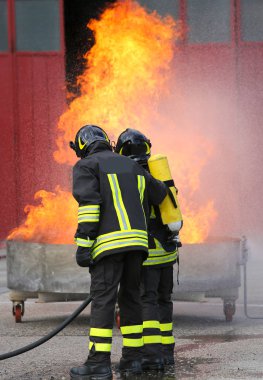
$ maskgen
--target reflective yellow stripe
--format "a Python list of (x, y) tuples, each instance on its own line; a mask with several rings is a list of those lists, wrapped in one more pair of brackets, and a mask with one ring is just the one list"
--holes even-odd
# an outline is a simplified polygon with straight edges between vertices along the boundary
[(107, 174), (108, 177), (112, 193), (114, 205), (121, 230), (126, 230), (131, 228), (127, 212), (126, 211), (123, 201), (121, 191), (119, 186), (118, 179), (116, 174)]
[(160, 329), (162, 332), (167, 331), (172, 331), (173, 327), (173, 324), (171, 323), (161, 323), (160, 325)]
[(100, 205), (87, 205), (85, 206), (80, 206), (78, 209), (78, 223), (91, 222), (97, 222), (99, 221), (100, 211)]
[(151, 320), (149, 321), (143, 321), (143, 329), (148, 328), (155, 328), (159, 329), (160, 328), (160, 324), (159, 321)]
[(78, 217), (78, 223), (91, 222), (99, 222), (99, 213), (98, 215), (94, 214), (88, 215), (89, 214), (84, 214)]
[(99, 328), (91, 328), (90, 331), (90, 336), (103, 337), (107, 338), (111, 338), (112, 336), (112, 331), (111, 329)]
[(140, 196), (140, 200), (141, 200), (143, 214), (144, 216), (145, 226), (147, 225), (146, 218), (143, 206), (144, 193), (145, 189), (145, 180), (144, 176), (137, 175), (139, 176), (137, 176), (138, 182), (138, 188)]
[[(157, 257), (151, 257), (152, 253), (150, 253), (146, 261), (143, 262), (143, 265), (156, 265), (171, 262), (176, 260), (177, 258), (177, 250), (175, 253), (171, 253), (161, 256), (158, 255)], [(150, 249), (149, 252), (151, 251)]]
[(162, 336), (161, 339), (161, 343), (164, 344), (173, 344), (175, 342), (175, 338), (172, 336), (166, 337), (168, 336)]
[(78, 213), (79, 215), (85, 213), (99, 213), (100, 209), (100, 205), (87, 205), (85, 206), (79, 206), (78, 209)]
[(132, 326), (121, 326), (121, 332), (123, 335), (128, 334), (142, 333), (143, 329), (143, 326), (141, 325), (134, 325)]
[(128, 239), (116, 240), (113, 242), (109, 243), (105, 243), (101, 244), (97, 249), (95, 246), (92, 252), (92, 257), (94, 258), (98, 256), (101, 253), (108, 250), (118, 249), (119, 248), (129, 246), (141, 246), (147, 248), (148, 248), (148, 241), (138, 238), (134, 238), (132, 239)]
[(151, 219), (155, 219), (156, 218), (155, 211), (154, 207), (152, 206), (151, 205), (151, 210), (150, 217)]
[(135, 339), (123, 338), (123, 347), (142, 347), (143, 345), (143, 338)]
[(159, 335), (154, 335), (150, 336), (143, 336), (144, 345), (145, 344), (151, 344), (162, 343), (162, 337)]
[(111, 352), (111, 346), (113, 346), (109, 343), (103, 343), (91, 342), (90, 341), (89, 346), (90, 351), (94, 345), (95, 347), (95, 351), (97, 352), (101, 351), (99, 352)]
[(139, 175), (137, 176), (138, 180), (138, 188), (140, 196), (141, 203), (143, 203), (144, 196), (145, 186), (145, 180), (144, 176)]
[(135, 237), (144, 238), (148, 240), (148, 236), (146, 231), (144, 230), (131, 229), (129, 230), (121, 231), (108, 233), (106, 234), (99, 235), (96, 240), (96, 246), (102, 243), (103, 242), (109, 242), (118, 239), (129, 237)]
[(81, 238), (75, 238), (75, 242), (78, 246), (85, 247), (91, 247), (93, 245), (94, 241), (95, 240), (88, 240)]

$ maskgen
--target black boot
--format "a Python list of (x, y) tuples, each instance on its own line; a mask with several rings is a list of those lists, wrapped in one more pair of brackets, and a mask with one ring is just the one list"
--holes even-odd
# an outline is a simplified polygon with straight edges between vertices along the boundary
[(165, 354), (163, 355), (164, 365), (174, 365), (175, 363), (174, 355), (172, 354)]
[(138, 360), (128, 360), (124, 358), (121, 358), (120, 360), (119, 369), (122, 374), (129, 375), (140, 375), (142, 372), (141, 361), (137, 359)]
[(162, 350), (162, 354), (164, 362), (164, 365), (174, 365), (175, 363), (174, 352), (174, 348), (172, 347), (168, 349), (167, 348)]
[(87, 360), (82, 366), (76, 367), (71, 368), (70, 373), (70, 375), (71, 379), (84, 380), (111, 380), (112, 378), (112, 373), (111, 366), (108, 364), (96, 363), (89, 363)]
[(148, 358), (144, 357), (142, 360), (142, 367), (143, 371), (152, 370), (159, 371), (163, 371), (164, 369), (164, 364), (163, 359), (158, 357), (154, 358)]

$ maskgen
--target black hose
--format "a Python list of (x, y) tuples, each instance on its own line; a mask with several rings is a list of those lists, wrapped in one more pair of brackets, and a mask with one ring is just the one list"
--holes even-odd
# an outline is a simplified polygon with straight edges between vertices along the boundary
[(93, 297), (89, 296), (68, 318), (59, 326), (47, 335), (32, 343), (19, 349), (0, 355), (0, 360), (4, 360), (8, 358), (19, 355), (32, 349), (44, 343), (60, 332), (62, 330), (78, 316), (91, 301)]

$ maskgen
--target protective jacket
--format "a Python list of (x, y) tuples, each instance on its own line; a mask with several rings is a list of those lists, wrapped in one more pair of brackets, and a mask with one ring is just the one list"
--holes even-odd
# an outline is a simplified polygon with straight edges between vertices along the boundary
[(109, 144), (105, 142), (95, 142), (88, 156), (78, 161), (73, 169), (73, 195), (79, 204), (78, 213), (78, 226), (75, 238), (77, 245), (91, 248), (93, 260), (97, 261), (107, 255), (130, 251), (143, 251), (148, 255), (148, 244), (147, 227), (149, 215), (149, 204), (159, 205), (167, 194), (166, 187), (162, 182), (155, 179), (137, 163), (129, 158), (113, 153)]
[(142, 264), (145, 266), (163, 266), (161, 267), (172, 265), (177, 261), (178, 249), (175, 243), (168, 242), (169, 232), (167, 226), (163, 224), (161, 219), (160, 212), (158, 207), (152, 205), (150, 207), (151, 211), (150, 216), (148, 227), (149, 235), (148, 233), (149, 245), (149, 254), (147, 260)]

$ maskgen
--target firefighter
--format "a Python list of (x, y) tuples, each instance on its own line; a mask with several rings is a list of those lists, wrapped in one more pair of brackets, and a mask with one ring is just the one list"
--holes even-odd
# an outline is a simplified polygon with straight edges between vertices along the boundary
[[(173, 334), (173, 304), (171, 300), (171, 296), (173, 289), (173, 265), (177, 262), (178, 248), (181, 245), (178, 232), (172, 234), (167, 225), (162, 223), (159, 207), (150, 204), (151, 212), (149, 226), (149, 255), (143, 266), (141, 293), (143, 305), (143, 338), (144, 342), (142, 366), (143, 370), (163, 370), (165, 365), (174, 365), (174, 348), (175, 342)], [(145, 168), (148, 169), (147, 163), (151, 153), (151, 144), (149, 139), (139, 131), (132, 129), (126, 129), (119, 137), (116, 145), (115, 152), (128, 157), (136, 161)], [(178, 231), (183, 224), (179, 223)]]
[(143, 260), (148, 256), (148, 249), (147, 222), (149, 214), (148, 203), (160, 204), (167, 194), (167, 190), (162, 182), (155, 179), (137, 163), (113, 152), (109, 139), (105, 131), (96, 125), (86, 125), (77, 132), (74, 142), (70, 142), (71, 147), (80, 159), (73, 168), (73, 195), (78, 203), (78, 225), (74, 240), (78, 246), (76, 254), (76, 258), (78, 265), (89, 268), (91, 279), (90, 293), (92, 297), (90, 321), (89, 342), (89, 353), (86, 362), (81, 366), (72, 368), (70, 372), (71, 379), (112, 379), (111, 358), (112, 333), (116, 300), (118, 301), (120, 312), (120, 327), (123, 338), (122, 356), (120, 360), (120, 371), (132, 375), (141, 373), (141, 355), (143, 343), (142, 334), (142, 307), (140, 297), (140, 280)]

